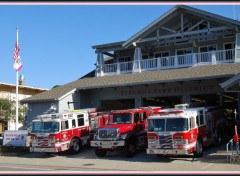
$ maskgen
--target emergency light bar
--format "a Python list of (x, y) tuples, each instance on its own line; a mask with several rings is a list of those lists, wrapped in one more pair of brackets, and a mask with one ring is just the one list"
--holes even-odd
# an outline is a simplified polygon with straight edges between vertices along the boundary
[(161, 115), (174, 114), (179, 114), (184, 112), (184, 110), (179, 109), (181, 110), (169, 109), (165, 109), (163, 110), (159, 110), (157, 114)]
[(56, 114), (46, 114), (42, 115), (37, 115), (37, 119), (41, 119), (44, 120), (49, 119), (56, 118)]

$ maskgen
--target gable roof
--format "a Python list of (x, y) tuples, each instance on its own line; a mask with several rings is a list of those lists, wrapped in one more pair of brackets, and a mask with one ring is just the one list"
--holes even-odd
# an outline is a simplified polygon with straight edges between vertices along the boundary
[(240, 92), (240, 73), (238, 73), (238, 74), (222, 83), (219, 85), (227, 92)]
[(196, 16), (201, 17), (205, 19), (210, 19), (213, 21), (222, 23), (227, 25), (234, 26), (240, 26), (240, 22), (239, 21), (224, 17), (224, 16), (219, 15), (215, 14), (202, 10), (194, 8), (189, 6), (181, 5), (177, 5), (173, 7), (168, 11), (151, 23), (134, 35), (127, 40), (121, 45), (124, 47), (128, 47), (132, 45), (132, 43), (143, 37), (148, 33), (150, 33), (150, 30), (156, 26), (157, 26), (164, 23), (167, 19), (168, 18), (174, 18), (172, 17), (178, 15), (178, 11), (179, 12), (183, 11), (193, 15)]
[(179, 81), (186, 81), (207, 79), (220, 78), (228, 78), (233, 76), (239, 73), (240, 67), (240, 63), (225, 63), (227, 64), (212, 65), (208, 65), (193, 67), (174, 69), (166, 70), (148, 71), (139, 73), (115, 75), (111, 76), (97, 77), (83, 78), (55, 88), (22, 100), (21, 103), (36, 102), (58, 100), (69, 92), (75, 90), (73, 89), (79, 90), (83, 90), (101, 88), (115, 87), (124, 86), (130, 86), (147, 84), (162, 83), (174, 82)]

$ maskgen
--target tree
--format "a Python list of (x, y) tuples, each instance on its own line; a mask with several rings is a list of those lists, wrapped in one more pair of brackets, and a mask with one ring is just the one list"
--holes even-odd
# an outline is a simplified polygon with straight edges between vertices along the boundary
[[(0, 98), (0, 119), (1, 117), (4, 121), (8, 121), (11, 120), (15, 118), (16, 107), (16, 103), (17, 102), (6, 99), (4, 99)], [(25, 105), (19, 105), (19, 114), (18, 121), (20, 122), (24, 122), (24, 118), (27, 112), (27, 106)]]

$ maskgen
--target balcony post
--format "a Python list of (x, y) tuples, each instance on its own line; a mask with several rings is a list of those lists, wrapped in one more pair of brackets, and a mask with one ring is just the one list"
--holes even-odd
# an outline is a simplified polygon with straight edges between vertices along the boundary
[(212, 51), (211, 52), (211, 59), (212, 57), (211, 61), (212, 59), (212, 65), (216, 65), (216, 55), (214, 50)]
[(102, 53), (98, 53), (97, 58), (96, 69), (96, 73), (95, 73), (97, 77), (102, 76), (103, 76), (103, 66), (104, 62), (103, 55)]
[(140, 72), (141, 72), (141, 65), (142, 55), (141, 48), (137, 47), (138, 48), (135, 48), (134, 56), (133, 65), (132, 71), (133, 73)]

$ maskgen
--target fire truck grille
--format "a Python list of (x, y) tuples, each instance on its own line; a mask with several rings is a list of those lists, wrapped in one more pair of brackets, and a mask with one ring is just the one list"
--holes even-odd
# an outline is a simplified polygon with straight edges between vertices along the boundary
[(117, 130), (115, 129), (108, 129), (106, 130), (100, 130), (99, 133), (99, 137), (103, 139), (108, 139), (111, 138), (109, 139), (117, 138)]
[(38, 146), (41, 147), (47, 147), (48, 145), (48, 137), (40, 137), (40, 136), (36, 139), (38, 139)]
[(165, 149), (169, 149), (173, 148), (173, 136), (171, 135), (159, 135), (159, 142), (160, 148)]

